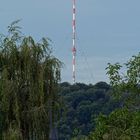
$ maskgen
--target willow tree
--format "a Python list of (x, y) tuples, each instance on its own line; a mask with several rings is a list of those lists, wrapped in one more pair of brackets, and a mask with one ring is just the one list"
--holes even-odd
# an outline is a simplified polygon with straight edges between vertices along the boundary
[(1, 134), (0, 132), (1, 139), (8, 140), (33, 140), (31, 139), (38, 140), (49, 139), (50, 126), (52, 127), (54, 124), (56, 119), (59, 106), (59, 103), (57, 95), (58, 88), (58, 84), (60, 80), (60, 74), (61, 62), (57, 58), (52, 55), (52, 51), (49, 47), (48, 39), (43, 38), (41, 42), (35, 42), (31, 36), (27, 37), (20, 34), (20, 29), (17, 25), (18, 21), (14, 21), (8, 28), (8, 36), (1, 35), (0, 52), (0, 114), (1, 112), (0, 121), (0, 126)]

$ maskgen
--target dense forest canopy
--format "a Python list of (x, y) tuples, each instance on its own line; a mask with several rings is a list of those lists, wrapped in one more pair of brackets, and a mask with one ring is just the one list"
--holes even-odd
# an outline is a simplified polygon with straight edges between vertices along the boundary
[(111, 86), (104, 82), (100, 82), (94, 85), (91, 84), (87, 85), (83, 83), (77, 83), (73, 85), (70, 84), (66, 82), (60, 84), (61, 90), (60, 95), (63, 101), (64, 106), (62, 112), (60, 120), (58, 123), (59, 140), (68, 140), (77, 137), (80, 139), (83, 137), (87, 136), (94, 128), (95, 130), (95, 120), (97, 116), (101, 113), (108, 115), (111, 112), (115, 109), (120, 107), (120, 103), (117, 101), (113, 100), (111, 96), (110, 95), (111, 90)]

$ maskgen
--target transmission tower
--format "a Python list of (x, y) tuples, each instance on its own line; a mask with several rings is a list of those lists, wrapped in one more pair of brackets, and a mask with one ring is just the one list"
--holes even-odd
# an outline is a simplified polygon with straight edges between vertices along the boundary
[(75, 64), (76, 66), (76, 42), (75, 44), (76, 40), (76, 0), (73, 0), (73, 12), (72, 27), (72, 32), (73, 30), (72, 35), (72, 43), (73, 41), (72, 48), (72, 54), (73, 56), (72, 65), (73, 69), (72, 67), (72, 73), (73, 83), (75, 83), (76, 79)]

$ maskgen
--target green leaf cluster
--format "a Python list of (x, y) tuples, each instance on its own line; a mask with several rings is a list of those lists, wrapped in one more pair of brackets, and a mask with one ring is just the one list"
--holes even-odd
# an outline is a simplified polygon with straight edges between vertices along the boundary
[(108, 116), (102, 115), (101, 115), (97, 118), (96, 123), (96, 128), (94, 132), (90, 134), (89, 140), (139, 140), (140, 138), (140, 112), (133, 112), (126, 109), (119, 109), (114, 111)]

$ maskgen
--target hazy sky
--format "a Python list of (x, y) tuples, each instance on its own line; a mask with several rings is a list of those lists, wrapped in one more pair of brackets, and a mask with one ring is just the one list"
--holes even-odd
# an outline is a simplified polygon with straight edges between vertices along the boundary
[[(95, 83), (101, 81), (108, 81), (105, 69), (108, 62), (114, 63), (117, 62), (126, 62), (131, 56), (136, 54), (139, 52), (140, 42), (140, 0), (76, 0), (77, 8), (77, 59), (77, 66), (76, 78), (77, 82)], [(65, 65), (62, 71), (62, 81), (72, 82), (72, 55), (71, 51), (72, 43), (72, 0), (0, 0), (0, 33), (6, 33), (6, 27), (13, 21), (19, 19), (23, 19), (19, 25), (23, 27), (22, 32), (26, 34), (34, 37), (37, 41), (44, 37), (49, 37), (53, 41), (52, 46), (55, 54)]]

